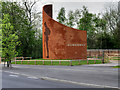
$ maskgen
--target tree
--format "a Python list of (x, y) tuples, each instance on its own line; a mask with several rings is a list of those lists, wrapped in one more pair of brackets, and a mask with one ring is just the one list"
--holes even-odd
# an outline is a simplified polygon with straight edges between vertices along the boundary
[(25, 55), (25, 57), (27, 53), (24, 53), (25, 49), (28, 45), (29, 43), (28, 42), (28, 38), (32, 35), (28, 34), (32, 32), (27, 30), (30, 28), (28, 27), (29, 23), (25, 15), (25, 13), (23, 9), (24, 8), (19, 7), (21, 6), (19, 5), (15, 2), (2, 2), (2, 13), (4, 14), (8, 14), (9, 15), (9, 19), (12, 26), (14, 27), (12, 31), (13, 33), (16, 32), (17, 32), (19, 42), (20, 40), (21, 42), (21, 46), (17, 46), (16, 48), (18, 52), (18, 56), (22, 56)]
[(23, 1), (23, 5), (25, 6), (23, 6), (25, 10), (25, 13), (29, 21), (29, 27), (31, 27), (33, 25), (34, 17), (33, 17), (35, 13), (33, 13), (33, 9), (37, 1), (34, 0), (33, 2), (28, 0), (21, 0)]
[[(120, 47), (120, 41), (119, 43), (120, 39), (120, 12), (119, 10), (118, 12), (118, 6), (116, 5), (112, 5), (106, 9), (105, 13), (101, 14), (99, 12), (97, 16), (97, 14), (90, 13), (87, 7), (85, 6), (84, 5), (82, 9), (78, 9), (74, 11), (76, 12), (71, 11), (68, 13), (68, 17), (66, 19), (65, 15), (65, 11), (64, 13), (65, 8), (61, 8), (60, 12), (59, 13), (57, 18), (60, 23), (65, 24), (66, 20), (67, 20), (67, 26), (72, 27), (78, 26), (77, 27), (77, 29), (82, 30), (86, 30), (87, 32), (87, 44), (89, 49), (119, 49)], [(120, 11), (120, 7), (119, 9)]]
[(59, 23), (66, 24), (66, 20), (65, 13), (65, 9), (66, 8), (62, 7), (59, 12), (58, 15), (57, 19)]
[[(41, 35), (42, 37), (41, 32), (39, 27), (41, 27), (41, 17), (38, 12), (36, 13), (35, 13), (32, 11), (30, 12), (32, 16), (29, 17), (28, 16), (30, 15), (27, 16), (28, 11), (26, 11), (25, 7), (21, 6), (21, 3), (13, 2), (2, 2), (2, 13), (8, 14), (10, 15), (9, 20), (10, 18), (10, 22), (14, 28), (13, 29), (12, 31), (15, 32), (17, 32), (19, 42), (20, 40), (21, 42), (21, 46), (17, 46), (16, 49), (18, 52), (18, 56), (21, 56), (26, 57), (26, 56), (30, 57), (37, 58), (41, 56), (42, 48), (41, 50), (39, 49), (34, 49), (37, 48), (41, 48), (41, 44), (43, 44), (38, 42), (40, 39), (42, 43)], [(38, 56), (36, 56), (35, 52), (41, 53), (36, 55)], [(29, 2), (26, 2), (26, 5), (29, 5)], [(29, 18), (31, 17), (31, 19)]]
[[(100, 12), (98, 15), (88, 12), (90, 11), (86, 8), (88, 7), (83, 6), (83, 9), (79, 12), (81, 12), (81, 17), (78, 21), (77, 24), (77, 28), (81, 30), (86, 30), (87, 32), (87, 44), (89, 49), (102, 48), (103, 46), (101, 45), (108, 45), (107, 42), (107, 38), (108, 40), (107, 36), (109, 36), (107, 32), (106, 31), (106, 20), (104, 18), (100, 18)], [(103, 43), (101, 37), (105, 39)], [(100, 46), (98, 46), (98, 44), (100, 41)], [(104, 46), (104, 48), (106, 47), (107, 49), (107, 46)], [(105, 42), (106, 40), (106, 44), (104, 44)]]
[[(98, 41), (101, 40), (102, 40), (100, 36), (104, 37), (102, 36), (104, 36), (105, 41), (104, 42), (108, 39), (106, 37), (108, 33), (106, 31), (106, 20), (102, 18), (100, 18), (100, 14), (96, 15), (97, 14), (90, 13), (86, 6), (82, 6), (84, 7), (82, 9), (78, 9), (74, 11), (76, 12), (70, 11), (69, 10), (68, 16), (67, 18), (63, 18), (65, 14), (65, 12), (61, 14), (61, 12), (62, 12), (66, 9), (62, 8), (61, 9), (58, 15), (59, 19), (58, 17), (60, 23), (63, 22), (64, 19), (64, 22), (66, 22), (67, 19), (67, 26), (71, 27), (75, 27), (80, 30), (86, 30), (87, 32), (87, 42), (88, 48), (94, 49), (95, 48), (100, 48), (102, 47), (102, 44), (103, 46), (102, 41)], [(100, 42), (101, 44), (100, 44), (101, 46), (99, 47), (98, 46), (98, 44), (96, 43)], [(61, 16), (62, 18), (59, 17)], [(63, 24), (65, 23), (63, 23), (61, 23)]]
[[(0, 25), (0, 57), (2, 57), (2, 27)], [(2, 8), (1, 1), (0, 4), (0, 12), (1, 14), (2, 12), (1, 13)], [(0, 14), (0, 20), (2, 17), (2, 15)], [(0, 22), (1, 25), (3, 23), (1, 22)]]
[(1, 18), (0, 21), (2, 22), (0, 26), (2, 27), (2, 57), (5, 57), (5, 59), (7, 62), (7, 67), (11, 66), (11, 60), (18, 54), (16, 50), (16, 46), (20, 44), (19, 40), (18, 42), (18, 37), (17, 32), (14, 32), (13, 34), (13, 28), (14, 28), (11, 24), (9, 18), (10, 16), (7, 14), (3, 14), (2, 20)]
[(78, 9), (77, 8), (73, 14), (74, 18), (74, 22), (77, 27), (76, 28), (79, 26), (79, 21), (81, 17), (81, 11)]
[(77, 29), (82, 30), (86, 30), (87, 32), (87, 40), (88, 48), (95, 48), (95, 40), (96, 36), (95, 29), (96, 31), (95, 26), (95, 22), (94, 24), (95, 18), (97, 21), (96, 17), (97, 16), (91, 13), (90, 14), (87, 8), (88, 7), (83, 6), (83, 9), (81, 11), (81, 17), (78, 22), (77, 25)]
[(67, 26), (72, 27), (75, 25), (74, 22), (74, 16), (73, 11), (69, 11), (68, 16), (67, 22)]
[[(42, 42), (41, 44), (42, 41), (41, 36), (42, 38), (41, 29), (41, 25), (42, 27), (41, 20), (41, 12), (39, 12), (35, 9), (34, 8), (36, 4), (37, 2), (39, 2), (34, 0), (33, 2), (28, 0), (23, 0), (23, 6), (22, 7), (24, 8), (26, 16), (28, 19), (29, 23), (29, 27), (33, 27), (30, 29), (29, 30), (34, 32), (34, 36), (33, 34), (34, 38), (33, 36), (31, 40), (31, 37), (29, 40), (28, 38), (30, 44), (29, 45), (28, 49), (31, 53), (28, 54), (30, 55), (34, 58), (38, 58), (42, 56), (41, 54), (42, 50), (41, 47), (42, 49)], [(32, 50), (29, 50), (30, 49)], [(40, 54), (37, 54), (38, 53)]]
[(119, 43), (120, 39), (120, 11), (118, 11), (118, 6), (113, 4), (112, 5), (107, 7), (104, 14), (103, 13), (103, 18), (107, 21), (107, 25), (106, 29), (109, 33), (109, 34), (113, 41), (111, 41), (115, 44), (110, 48), (120, 49), (120, 41)]

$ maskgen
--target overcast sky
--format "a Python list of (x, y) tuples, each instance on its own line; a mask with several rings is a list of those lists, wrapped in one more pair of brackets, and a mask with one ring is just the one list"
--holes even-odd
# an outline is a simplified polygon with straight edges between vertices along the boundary
[(99, 14), (97, 13), (103, 12), (105, 5), (105, 4), (109, 4), (108, 3), (102, 2), (57, 2), (55, 3), (54, 4), (54, 12), (53, 16), (54, 14), (54, 19), (56, 19), (56, 17), (61, 7), (65, 7), (66, 12), (67, 14), (69, 10), (73, 10), (73, 11), (77, 9), (82, 9), (83, 6), (87, 6), (89, 10), (89, 12)]
[(105, 8), (106, 7), (110, 5), (112, 4), (110, 3), (116, 3), (117, 6), (117, 2), (120, 0), (41, 0), (41, 1), (37, 3), (37, 7), (36, 8), (41, 11), (42, 11), (42, 7), (47, 4), (53, 4), (53, 18), (56, 19), (58, 13), (61, 7), (65, 7), (66, 12), (67, 14), (69, 10), (73, 10), (80, 9), (84, 6), (83, 5), (87, 6), (90, 12), (98, 14), (99, 13), (104, 12)]
[[(93, 13), (99, 14), (98, 13), (104, 12), (105, 8), (106, 7), (112, 5), (111, 3), (116, 3), (117, 6), (117, 2), (120, 1), (120, 0), (35, 0), (36, 1), (38, 1), (35, 6), (34, 8), (38, 10), (38, 11), (42, 11), (42, 7), (45, 5), (49, 4), (53, 4), (53, 18), (56, 19), (58, 13), (61, 7), (65, 7), (66, 11), (67, 14), (69, 10), (71, 10), (82, 9), (83, 5), (87, 6), (89, 11)], [(14, 1), (20, 1), (20, 2), (23, 0), (11, 0)], [(34, 0), (27, 0), (30, 1), (34, 1)]]

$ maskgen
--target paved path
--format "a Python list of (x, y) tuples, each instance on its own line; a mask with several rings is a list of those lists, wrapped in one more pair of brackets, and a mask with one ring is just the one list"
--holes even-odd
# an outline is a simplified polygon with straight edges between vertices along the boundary
[(107, 63), (103, 64), (95, 64), (83, 65), (84, 66), (107, 66), (105, 67), (112, 66), (110, 67), (114, 66), (118, 66), (120, 64), (118, 63)]

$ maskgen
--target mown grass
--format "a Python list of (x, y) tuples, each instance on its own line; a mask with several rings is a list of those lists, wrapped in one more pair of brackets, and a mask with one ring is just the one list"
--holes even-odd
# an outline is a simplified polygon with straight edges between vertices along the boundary
[(120, 60), (120, 57), (112, 57), (111, 60)]
[[(44, 64), (43, 63), (43, 61), (28, 61), (30, 62), (26, 61), (23, 61), (22, 64), (24, 65), (62, 65), (67, 66), (71, 65), (71, 63), (68, 61), (61, 61), (61, 64), (59, 64), (59, 61), (52, 61), (52, 64), (51, 61), (44, 61)], [(79, 61), (72, 61), (72, 66), (73, 65), (83, 65), (87, 64), (87, 60), (82, 60), (82, 62), (81, 60), (79, 64)], [(103, 62), (100, 60), (96, 60), (96, 64), (101, 64)], [(89, 60), (89, 62), (88, 60), (89, 64), (94, 64), (94, 60)], [(21, 61), (17, 61), (17, 64), (21, 64)], [(15, 64), (15, 62), (12, 62), (12, 64)], [(105, 63), (107, 63), (106, 61)]]
[(115, 66), (112, 68), (120, 68), (120, 66)]

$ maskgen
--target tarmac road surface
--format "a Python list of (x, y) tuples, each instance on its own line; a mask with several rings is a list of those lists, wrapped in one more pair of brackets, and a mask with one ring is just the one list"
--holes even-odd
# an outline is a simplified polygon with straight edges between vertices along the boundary
[(53, 66), (35, 65), (13, 65), (13, 67), (12, 69), (6, 68), (2, 68), (3, 71), (2, 76), (2, 87), (5, 88), (16, 88), (14, 87), (21, 88), (118, 88), (118, 83), (119, 85), (118, 79), (119, 81), (118, 74), (118, 69), (116, 68), (100, 66), (97, 67), (93, 66), (57, 66)]

